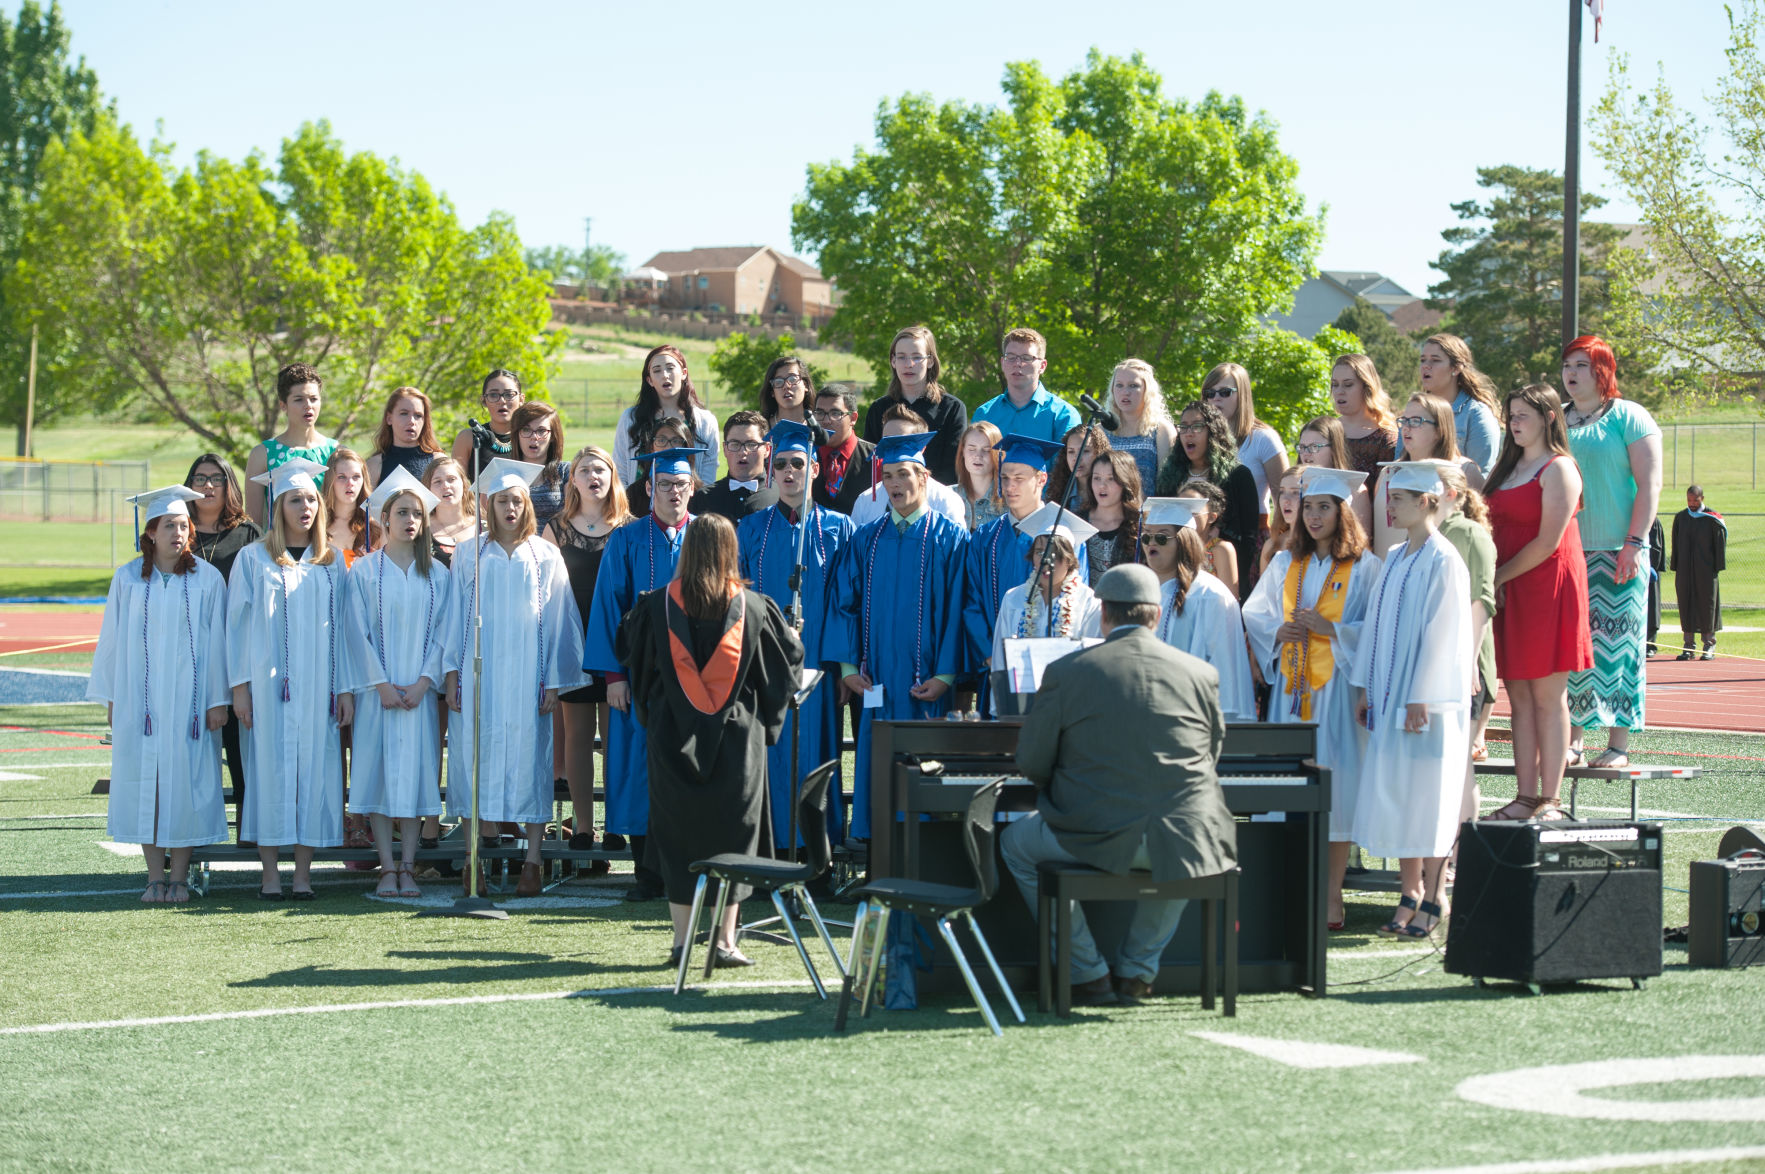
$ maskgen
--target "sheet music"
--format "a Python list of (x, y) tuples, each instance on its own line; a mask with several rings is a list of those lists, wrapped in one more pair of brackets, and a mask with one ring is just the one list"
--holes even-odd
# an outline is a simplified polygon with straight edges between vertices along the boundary
[(1100, 638), (1081, 639), (1058, 637), (1014, 638), (1003, 640), (1006, 666), (1014, 693), (1031, 693), (1038, 690), (1047, 665), (1069, 654), (1102, 642)]

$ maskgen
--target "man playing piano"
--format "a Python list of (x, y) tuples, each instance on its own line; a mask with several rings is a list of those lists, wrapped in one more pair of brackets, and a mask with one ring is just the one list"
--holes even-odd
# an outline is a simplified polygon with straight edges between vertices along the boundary
[[(1225, 730), (1219, 699), (1219, 673), (1204, 661), (1162, 643), (1150, 629), (1159, 616), (1160, 586), (1155, 573), (1141, 564), (1115, 566), (1099, 578), (1094, 591), (1102, 606), (1103, 644), (1059, 659), (1048, 667), (1017, 742), (1017, 767), (1038, 787), (1037, 812), (1009, 826), (1001, 839), (1002, 854), (1032, 910), (1036, 907), (1037, 865), (1044, 860), (1083, 863), (1114, 874), (1143, 869), (1160, 881), (1217, 874), (1236, 863), (1236, 830), (1215, 773)], [(1079, 908), (1072, 919), (1072, 979), (1075, 1001), (1091, 1005), (1137, 1002), (1150, 993), (1162, 953), (1178, 926), (1186, 901), (1139, 901), (1115, 967), (1115, 983)]]

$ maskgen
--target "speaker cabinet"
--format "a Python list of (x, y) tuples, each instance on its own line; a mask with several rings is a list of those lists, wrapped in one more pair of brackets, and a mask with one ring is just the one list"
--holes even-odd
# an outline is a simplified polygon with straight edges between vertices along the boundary
[(1517, 823), (1482, 821), (1462, 825), (1445, 960), (1447, 973), (1536, 985), (1606, 978), (1628, 978), (1637, 982), (1662, 972), (1661, 835), (1659, 825), (1605, 821)]
[(1765, 859), (1754, 854), (1736, 859), (1693, 862), (1690, 866), (1690, 923), (1688, 935), (1689, 962), (1692, 966), (1722, 968), (1765, 964), (1765, 914), (1762, 910), (1762, 899), (1765, 895)]

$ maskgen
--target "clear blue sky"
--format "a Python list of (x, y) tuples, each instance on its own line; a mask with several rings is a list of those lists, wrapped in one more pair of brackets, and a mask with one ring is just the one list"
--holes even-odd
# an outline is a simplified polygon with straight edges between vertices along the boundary
[[(206, 0), (63, 0), (74, 41), (136, 132), (149, 137), (159, 122), (183, 160), (202, 147), (235, 157), (257, 147), (269, 153), (304, 120), (328, 117), (348, 147), (397, 157), (447, 193), (470, 223), (499, 208), (513, 214), (526, 244), (579, 243), (584, 217), (635, 266), (659, 249), (755, 242), (789, 246), (789, 212), (809, 162), (847, 157), (870, 137), (878, 100), (910, 91), (995, 102), (1004, 62), (1034, 58), (1056, 76), (1080, 64), (1090, 46), (1118, 55), (1141, 49), (1177, 97), (1231, 91), (1276, 118), (1310, 204), (1329, 205), (1321, 267), (1377, 270), (1424, 294), (1454, 202), (1476, 196), (1475, 168), (1502, 163), (1562, 167), (1567, 0), (1351, 0), (1347, 3), (1088, 0), (1007, 4), (904, 1), (881, 12), (872, 5), (383, 2), (223, 3)], [(1726, 23), (1717, 0), (1610, 0), (1601, 43), (1584, 50), (1584, 107), (1604, 89), (1608, 54), (1627, 51), (1645, 81), (1661, 61), (1682, 98), (1708, 93), (1722, 70)], [(1585, 150), (1586, 188), (1616, 197), (1591, 150)], [(1615, 199), (1607, 218), (1630, 219), (1635, 213)]]

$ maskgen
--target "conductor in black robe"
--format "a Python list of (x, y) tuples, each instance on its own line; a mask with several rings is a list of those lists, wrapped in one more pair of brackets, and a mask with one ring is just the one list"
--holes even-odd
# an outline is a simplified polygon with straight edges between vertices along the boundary
[(1687, 508), (1674, 516), (1672, 532), (1671, 567), (1676, 576), (1675, 585), (1682, 635), (1682, 650), (1676, 660), (1690, 660), (1699, 655), (1693, 651), (1693, 635), (1699, 635), (1702, 641), (1701, 659), (1714, 660), (1715, 633), (1722, 629), (1718, 573), (1725, 569), (1726, 525), (1720, 514), (1704, 509), (1704, 496), (1700, 486), (1694, 485), (1687, 488)]
[[(675, 577), (668, 587), (643, 594), (619, 626), (616, 651), (628, 670), (636, 712), (646, 731), (650, 805), (650, 835), (670, 905), (674, 942), (668, 965), (676, 965), (686, 936), (695, 881), (690, 864), (721, 853), (758, 854), (766, 828), (766, 746), (778, 742), (803, 663), (803, 645), (772, 600), (741, 585), (735, 529), (722, 517), (712, 514), (695, 518), (687, 528)], [(734, 944), (739, 902), (750, 890), (736, 886), (713, 948), (718, 966), (750, 965)]]

